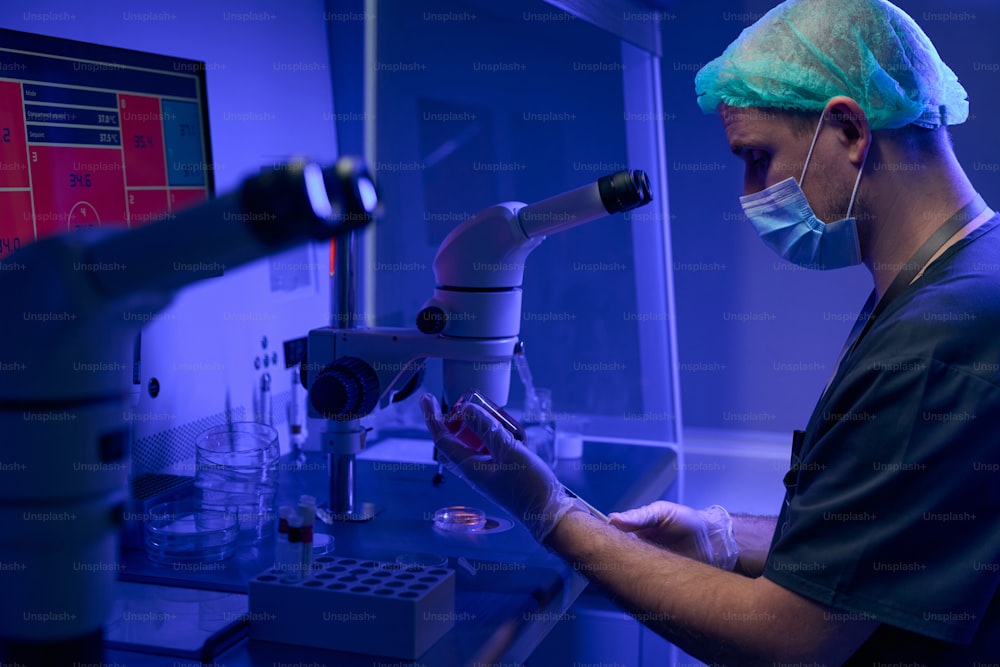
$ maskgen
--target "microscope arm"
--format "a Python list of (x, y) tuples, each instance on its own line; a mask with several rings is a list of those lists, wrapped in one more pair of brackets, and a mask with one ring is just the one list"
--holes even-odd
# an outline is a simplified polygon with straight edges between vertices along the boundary
[(445, 385), (451, 386), (476, 387), (491, 396), (500, 396), (505, 403), (509, 382), (509, 365), (518, 337), (479, 339), (465, 339), (426, 335), (414, 329), (382, 327), (366, 329), (318, 329), (310, 332), (310, 357), (338, 360), (319, 369), (310, 385), (309, 412), (311, 417), (341, 420), (364, 417), (380, 405), (385, 407), (423, 367), (427, 358), (444, 358)]

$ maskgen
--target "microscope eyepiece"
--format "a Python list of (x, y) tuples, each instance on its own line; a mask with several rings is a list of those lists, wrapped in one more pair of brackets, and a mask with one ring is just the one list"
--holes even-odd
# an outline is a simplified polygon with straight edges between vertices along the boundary
[(547, 236), (611, 214), (630, 210), (650, 203), (653, 199), (648, 177), (643, 170), (622, 170), (575, 189), (523, 207), (516, 212), (524, 236), (529, 239)]
[(650, 203), (652, 199), (651, 189), (647, 175), (641, 170), (624, 170), (602, 177), (597, 181), (601, 200), (609, 214), (625, 211)]
[(332, 167), (323, 168), (312, 162), (295, 162), (248, 179), (243, 183), (240, 203), (247, 223), (259, 240), (271, 247), (282, 247), (310, 239), (323, 240), (363, 227), (370, 223), (378, 204), (378, 196), (373, 182), (365, 166), (359, 159), (343, 157)]

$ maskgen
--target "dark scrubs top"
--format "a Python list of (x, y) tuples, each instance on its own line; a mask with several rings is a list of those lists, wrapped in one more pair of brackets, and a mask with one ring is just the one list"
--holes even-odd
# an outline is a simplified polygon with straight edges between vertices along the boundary
[(763, 576), (774, 583), (836, 609), (832, 620), (877, 620), (882, 624), (848, 664), (960, 665), (1000, 664), (1000, 283), (1000, 216), (994, 216), (928, 266), (925, 274), (893, 300), (843, 362), (793, 448), (792, 467), (785, 479), (787, 493)]

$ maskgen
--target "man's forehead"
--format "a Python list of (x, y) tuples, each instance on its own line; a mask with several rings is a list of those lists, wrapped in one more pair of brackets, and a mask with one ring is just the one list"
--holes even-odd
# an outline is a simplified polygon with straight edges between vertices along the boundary
[(733, 107), (721, 103), (719, 110), (727, 140), (734, 152), (738, 152), (745, 144), (752, 143), (751, 137), (756, 134), (756, 123), (751, 108), (743, 107)]
[(788, 136), (793, 129), (793, 122), (788, 113), (781, 110), (757, 107), (735, 107), (720, 103), (719, 112), (727, 138), (731, 146), (736, 147)]
[(736, 107), (721, 103), (719, 107), (719, 113), (726, 128), (735, 125), (753, 127), (788, 122), (787, 116), (778, 110), (758, 107)]

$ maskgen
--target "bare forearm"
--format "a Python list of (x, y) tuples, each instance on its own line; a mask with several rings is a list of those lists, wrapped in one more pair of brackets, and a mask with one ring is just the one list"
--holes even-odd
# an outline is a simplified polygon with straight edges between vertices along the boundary
[(762, 579), (752, 579), (705, 565), (629, 536), (580, 512), (574, 511), (562, 519), (546, 542), (601, 587), (615, 600), (651, 628), (692, 655), (710, 663), (734, 665), (772, 664), (775, 659), (797, 661), (810, 653), (799, 642), (805, 638), (788, 632), (796, 617), (788, 609), (773, 609), (758, 589), (769, 583)]
[(735, 571), (749, 577), (757, 577), (762, 575), (768, 552), (775, 532), (777, 518), (773, 516), (743, 515), (732, 515), (734, 534), (740, 552)]

